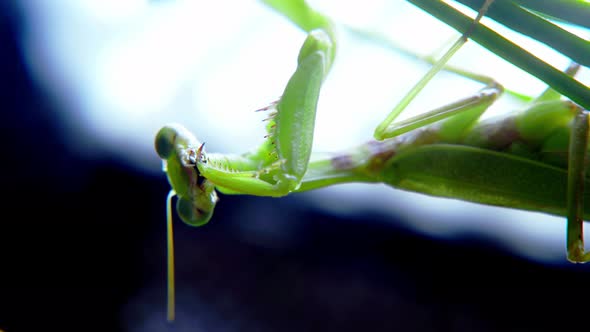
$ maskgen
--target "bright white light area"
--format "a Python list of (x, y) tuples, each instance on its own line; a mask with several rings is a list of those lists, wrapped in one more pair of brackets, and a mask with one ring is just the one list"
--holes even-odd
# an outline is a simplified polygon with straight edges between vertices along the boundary
[[(67, 141), (82, 154), (92, 157), (93, 145), (144, 170), (160, 173), (160, 163), (153, 149), (153, 138), (159, 127), (170, 122), (181, 122), (206, 143), (209, 151), (241, 153), (247, 151), (262, 141), (264, 133), (263, 114), (253, 112), (278, 98), (295, 67), (297, 54), (305, 35), (284, 18), (255, 1), (228, 0), (218, 1), (186, 0), (149, 1), (131, 0), (22, 0), (29, 24), (23, 44), (32, 70), (43, 85), (61, 101)], [(339, 24), (339, 53), (321, 95), (316, 123), (314, 150), (321, 152), (344, 151), (371, 138), (373, 129), (430, 67), (399, 53), (354, 37), (343, 27), (350, 26), (380, 33), (403, 47), (422, 54), (441, 54), (459, 34), (405, 1), (374, 0), (370, 1), (314, 1)], [(489, 207), (401, 192), (384, 186), (346, 185), (302, 195), (322, 207), (342, 213), (369, 209), (408, 217), (409, 226), (435, 236), (452, 236), (463, 233), (478, 233), (501, 241), (522, 255), (532, 258), (563, 261), (565, 234), (564, 218)], [(537, 94), (546, 87), (540, 82), (470, 41), (452, 60), (453, 64), (496, 78), (508, 88), (524, 94)], [(452, 74), (440, 73), (410, 107), (406, 117), (475, 93), (481, 85)], [(559, 68), (567, 66), (567, 60), (543, 46), (517, 36), (518, 41), (545, 55), (544, 59)], [(523, 106), (503, 97), (488, 114), (504, 112)], [(507, 31), (485, 20), (501, 32)]]

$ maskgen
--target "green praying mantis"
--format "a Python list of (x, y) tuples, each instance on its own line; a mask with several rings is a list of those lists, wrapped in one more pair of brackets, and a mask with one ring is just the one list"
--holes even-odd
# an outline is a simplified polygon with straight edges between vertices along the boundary
[[(266, 140), (255, 150), (239, 155), (208, 153), (205, 148), (187, 129), (178, 124), (166, 125), (156, 134), (155, 147), (165, 166), (164, 170), (172, 187), (167, 199), (169, 321), (174, 319), (174, 275), (172, 233), (172, 197), (177, 196), (176, 211), (184, 222), (193, 226), (205, 225), (211, 218), (218, 198), (216, 191), (226, 194), (239, 194), (278, 197), (347, 182), (384, 183), (392, 187), (436, 196), (454, 198), (478, 203), (544, 212), (567, 217), (567, 258), (574, 263), (590, 261), (590, 253), (585, 251), (582, 234), (583, 220), (590, 217), (590, 201), (584, 188), (589, 181), (586, 177), (589, 125), (587, 112), (573, 102), (560, 99), (561, 95), (549, 89), (538, 97), (524, 110), (480, 121), (481, 116), (503, 91), (502, 86), (491, 81), (475, 95), (402, 121), (395, 121), (406, 106), (467, 40), (469, 33), (465, 33), (376, 128), (373, 140), (331, 157), (312, 153), (315, 114), (322, 84), (329, 72), (336, 54), (336, 40), (332, 21), (311, 8), (302, 0), (285, 1), (267, 0), (267, 4), (283, 14), (308, 34), (299, 52), (296, 69), (288, 82), (280, 99), (262, 110), (269, 113)], [(472, 23), (477, 24), (494, 0), (487, 0)], [(579, 67), (572, 65), (564, 72), (573, 76)]]

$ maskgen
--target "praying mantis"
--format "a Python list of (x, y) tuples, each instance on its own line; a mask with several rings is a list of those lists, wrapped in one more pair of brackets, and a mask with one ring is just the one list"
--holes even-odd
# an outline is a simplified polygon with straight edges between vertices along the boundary
[[(331, 157), (313, 154), (312, 148), (315, 116), (322, 84), (329, 72), (336, 55), (336, 40), (333, 25), (329, 18), (314, 10), (301, 0), (286, 1), (266, 0), (267, 4), (284, 15), (308, 34), (299, 52), (296, 70), (288, 81), (280, 100), (261, 110), (269, 113), (266, 139), (256, 150), (239, 155), (208, 153), (201, 142), (181, 125), (171, 124), (160, 129), (155, 138), (155, 149), (165, 165), (164, 169), (172, 188), (167, 199), (168, 255), (168, 319), (174, 318), (172, 220), (172, 197), (177, 195), (176, 212), (185, 223), (192, 226), (202, 226), (211, 220), (218, 197), (216, 193), (278, 197), (338, 184), (351, 182), (384, 183), (392, 187), (436, 196), (454, 198), (478, 203), (544, 212), (567, 217), (567, 259), (573, 262), (586, 262), (590, 260), (590, 253), (585, 251), (582, 234), (583, 220), (590, 217), (590, 200), (584, 187), (589, 181), (586, 177), (589, 125), (588, 113), (573, 102), (561, 99), (559, 94), (550, 89), (539, 96), (525, 110), (481, 121), (480, 117), (504, 90), (500, 84), (491, 81), (475, 95), (402, 121), (395, 121), (406, 106), (467, 40), (469, 33), (465, 33), (434, 66), (375, 130), (374, 139)], [(473, 22), (477, 24), (494, 0), (487, 0)], [(572, 64), (565, 72), (573, 76), (579, 67)]]

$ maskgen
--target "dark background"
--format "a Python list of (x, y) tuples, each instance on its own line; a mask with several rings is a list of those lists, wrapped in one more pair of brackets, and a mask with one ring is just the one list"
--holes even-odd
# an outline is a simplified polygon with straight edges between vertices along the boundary
[(7, 332), (48, 330), (67, 331), (363, 331), (499, 331), (588, 330), (589, 266), (566, 264), (547, 266), (517, 258), (494, 244), (475, 237), (460, 237), (451, 242), (427, 238), (400, 226), (389, 217), (362, 210), (344, 219), (314, 210), (297, 197), (274, 199), (223, 196), (212, 223), (198, 230), (176, 223), (178, 321), (170, 326), (165, 321), (165, 276), (164, 199), (169, 188), (164, 175), (149, 176), (107, 157), (89, 162), (65, 148), (52, 99), (36, 86), (22, 60), (18, 42), (21, 30), (19, 14), (7, 1), (0, 4), (0, 95), (2, 156), (0, 178), (2, 190), (0, 226), (0, 330)]

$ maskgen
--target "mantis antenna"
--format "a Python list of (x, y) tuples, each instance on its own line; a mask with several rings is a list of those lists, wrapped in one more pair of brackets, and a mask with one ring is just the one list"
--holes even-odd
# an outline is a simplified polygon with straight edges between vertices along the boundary
[(175, 190), (170, 190), (166, 200), (167, 222), (167, 320), (170, 322), (175, 320), (175, 279), (174, 270), (175, 272), (174, 263), (174, 242), (173, 235), (172, 212), (172, 199), (176, 194)]

